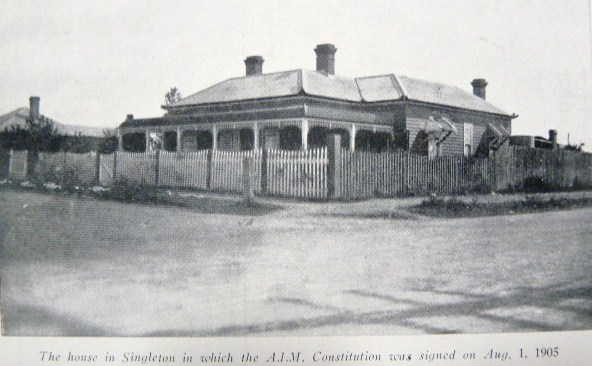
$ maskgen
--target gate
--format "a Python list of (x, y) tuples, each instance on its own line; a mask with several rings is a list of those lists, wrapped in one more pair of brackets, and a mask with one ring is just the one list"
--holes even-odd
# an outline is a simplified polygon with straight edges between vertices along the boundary
[(100, 154), (99, 177), (99, 184), (103, 186), (109, 186), (113, 184), (114, 180), (115, 164), (116, 163), (115, 153), (109, 154)]

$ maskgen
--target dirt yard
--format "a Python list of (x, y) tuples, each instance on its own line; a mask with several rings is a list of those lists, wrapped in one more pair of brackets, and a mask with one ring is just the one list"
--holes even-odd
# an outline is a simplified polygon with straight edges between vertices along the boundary
[[(1, 294), (4, 335), (224, 336), (249, 335), (393, 335), (401, 334), (506, 332), (592, 329), (592, 208), (486, 217), (446, 219), (417, 215), (405, 209), (410, 201), (381, 200), (350, 204), (278, 202), (284, 208), (258, 216), (223, 214), (171, 207), (148, 206), (2, 189), (0, 193), (0, 237), (2, 241)], [(375, 208), (391, 210), (386, 218), (355, 218), (355, 211), (371, 212)]]

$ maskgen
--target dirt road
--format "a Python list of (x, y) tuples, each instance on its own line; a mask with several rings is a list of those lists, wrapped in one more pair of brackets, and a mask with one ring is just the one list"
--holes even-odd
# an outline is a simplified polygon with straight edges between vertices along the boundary
[(340, 209), (344, 204), (301, 204), (263, 216), (207, 214), (176, 208), (134, 205), (3, 190), (0, 194), (0, 231), (3, 243), (2, 284), (3, 333), (10, 335), (263, 335), (382, 335), (432, 333), (463, 333), (592, 329), (592, 208), (531, 214), (464, 219), (437, 219), (403, 214), (390, 219), (360, 219), (325, 216), (326, 212)]

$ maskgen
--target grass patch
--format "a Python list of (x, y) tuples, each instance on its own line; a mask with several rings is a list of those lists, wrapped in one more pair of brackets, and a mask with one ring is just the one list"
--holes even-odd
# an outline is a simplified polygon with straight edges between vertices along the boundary
[(412, 212), (428, 216), (437, 217), (476, 217), (517, 214), (520, 213), (529, 213), (562, 209), (568, 209), (592, 206), (592, 198), (578, 198), (552, 197), (547, 198), (536, 195), (531, 195), (517, 201), (490, 203), (492, 202), (480, 202), (475, 198), (468, 200), (457, 197), (446, 198), (442, 197), (431, 197), (425, 200), (420, 204), (409, 209)]

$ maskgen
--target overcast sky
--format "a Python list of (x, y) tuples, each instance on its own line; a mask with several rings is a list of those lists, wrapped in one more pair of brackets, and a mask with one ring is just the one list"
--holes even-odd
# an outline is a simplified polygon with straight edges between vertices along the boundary
[(513, 124), (513, 134), (547, 135), (550, 128), (558, 129), (560, 142), (565, 143), (569, 131), (571, 142), (585, 142), (587, 151), (592, 151), (592, 46), (590, 0), (458, 1), (254, 1), (250, 0), (208, 1), (102, 1), (0, 0), (0, 115), (28, 104), (29, 95), (41, 96), (41, 113), (63, 123), (115, 127), (131, 112), (137, 117), (155, 117), (163, 114), (164, 94), (175, 85), (185, 97), (227, 78), (244, 75), (244, 57), (261, 54), (265, 59), (264, 73), (301, 68), (315, 69), (314, 45), (333, 42), (338, 49), (336, 56), (336, 74), (351, 77), (391, 73), (450, 84), (471, 90), (470, 81), (475, 78), (487, 78), (487, 100), (508, 112), (520, 114)]

